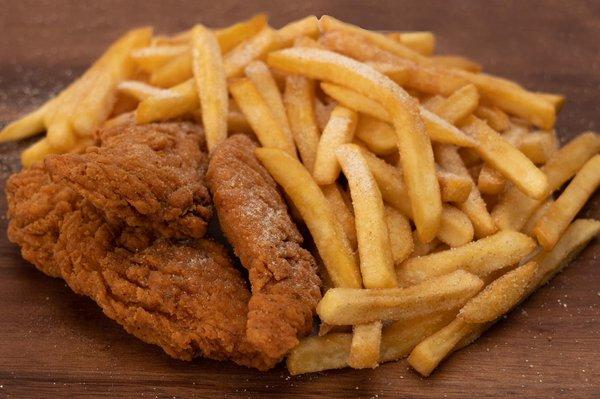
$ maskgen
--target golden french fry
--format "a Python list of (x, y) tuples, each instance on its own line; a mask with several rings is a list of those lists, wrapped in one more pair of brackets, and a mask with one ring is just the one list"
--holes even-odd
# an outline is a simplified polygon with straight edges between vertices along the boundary
[(363, 62), (391, 79), (396, 83), (401, 86), (407, 85), (411, 81), (411, 77), (416, 76), (416, 72), (413, 71), (410, 66), (395, 63), (375, 61), (365, 61)]
[(242, 74), (246, 66), (253, 61), (261, 58), (269, 51), (270, 47), (276, 39), (276, 35), (272, 28), (267, 26), (255, 35), (244, 41), (225, 54), (223, 58), (225, 75), (229, 78), (238, 76)]
[(27, 138), (35, 135), (45, 130), (44, 118), (52, 99), (35, 110), (8, 124), (0, 131), (0, 143), (10, 141), (15, 141)]
[(284, 103), (292, 134), (302, 161), (309, 171), (313, 173), (320, 133), (315, 114), (315, 105), (314, 82), (302, 76), (296, 75), (291, 75), (286, 78), (286, 83), (284, 95)]
[(431, 112), (433, 112), (445, 120), (452, 124), (459, 122), (468, 116), (472, 114), (479, 104), (479, 95), (477, 89), (474, 85), (470, 84), (461, 88), (455, 92), (438, 106), (432, 109), (428, 108)]
[(398, 32), (388, 33), (387, 36), (399, 42), (417, 52), (428, 57), (434, 53), (436, 40), (435, 35), (431, 32), (424, 31), (422, 32)]
[(413, 234), (414, 249), (412, 253), (412, 257), (416, 257), (428, 255), (438, 248), (439, 248), (442, 243), (437, 238), (433, 240), (428, 243), (422, 243), (418, 238), (415, 231)]
[(600, 155), (595, 155), (583, 166), (566, 188), (537, 223), (534, 229), (534, 233), (539, 242), (546, 250), (550, 250), (556, 243), (562, 234), (586, 202), (600, 185)]
[(411, 287), (403, 288), (367, 289), (343, 288), (333, 288), (327, 291), (317, 306), (317, 313), (324, 322), (336, 325), (350, 325), (363, 324), (381, 320), (407, 320), (452, 309), (462, 305), (471, 297), (481, 290), (483, 283), (478, 277), (462, 270), (457, 270), (449, 274), (433, 278)]
[(354, 211), (361, 273), (364, 286), (368, 288), (384, 288), (397, 286), (396, 277), (385, 216), (385, 210), (381, 194), (366, 161), (363, 157), (360, 148), (353, 144), (346, 144), (338, 147), (335, 153), (342, 169), (348, 181)]
[(525, 155), (535, 164), (545, 164), (559, 148), (559, 142), (554, 131), (535, 131), (524, 135), (521, 139), (518, 148)]
[(268, 16), (263, 13), (259, 13), (249, 19), (215, 31), (215, 37), (216, 35), (222, 54), (226, 53), (244, 41), (250, 38), (262, 30), (268, 24)]
[(463, 269), (480, 277), (484, 277), (495, 271), (511, 266), (535, 249), (535, 242), (530, 236), (514, 231), (504, 230), (495, 234), (453, 249), (447, 250), (416, 258), (411, 258), (404, 262), (397, 270), (400, 284), (406, 286), (419, 283), (433, 277), (445, 274), (459, 269)]
[(507, 114), (495, 107), (490, 107), (482, 105), (479, 105), (475, 111), (475, 115), (480, 118), (487, 122), (490, 127), (495, 130), (499, 132), (504, 132), (510, 128), (510, 120)]
[(485, 194), (492, 195), (496, 195), (501, 193), (505, 189), (506, 185), (506, 181), (504, 177), (498, 171), (488, 164), (484, 163), (478, 175), (477, 186), (480, 192)]
[(447, 244), (451, 247), (458, 247), (473, 241), (474, 229), (471, 221), (465, 213), (451, 205), (445, 204), (443, 209), (440, 227), (436, 236), (441, 241)]
[(165, 45), (163, 46), (154, 46), (137, 48), (131, 51), (130, 56), (135, 62), (138, 67), (144, 71), (151, 73), (153, 72), (173, 59), (189, 51), (189, 45), (175, 45), (171, 46)]
[(165, 95), (169, 95), (167, 90), (152, 86), (146, 83), (139, 81), (127, 80), (119, 83), (117, 87), (118, 90), (138, 100), (138, 101), (142, 101), (147, 98), (151, 97)]
[(403, 261), (412, 253), (414, 246), (410, 222), (405, 216), (394, 208), (387, 206), (385, 208), (385, 212), (387, 228), (394, 264), (397, 265)]
[[(473, 225), (475, 232), (475, 236), (479, 238), (487, 236), (494, 233), (497, 229), (477, 187), (474, 184), (467, 200), (456, 205), (469, 217)], [(441, 166), (446, 170), (461, 176), (471, 179), (470, 175), (455, 147), (444, 145), (439, 145), (434, 147), (436, 159)]]
[(310, 37), (306, 36), (299, 36), (294, 39), (294, 44), (293, 42), (294, 47), (310, 47), (319, 48), (323, 49), (323, 46), (314, 39)]
[(296, 155), (295, 147), (292, 146), (280, 125), (275, 119), (268, 106), (252, 82), (247, 78), (239, 78), (229, 83), (229, 90), (255, 133), (262, 146), (270, 148), (278, 148), (284, 150), (294, 158)]
[(230, 109), (227, 118), (227, 122), (228, 130), (232, 132), (251, 133), (252, 129), (249, 124), (244, 115), (239, 111)]
[(291, 146), (294, 146), (294, 141), (285, 108), (283, 102), (282, 96), (275, 80), (269, 69), (263, 61), (252, 61), (245, 69), (245, 74), (253, 83), (270, 109), (273, 116), (278, 122), (283, 130), (289, 141)]
[(352, 335), (347, 333), (331, 333), (323, 336), (318, 336), (308, 337), (301, 340), (299, 345), (292, 349), (287, 357), (286, 364), (291, 375), (295, 375), (332, 369), (344, 368), (348, 366), (348, 358), (352, 342)]
[[(301, 74), (313, 78), (327, 81), (337, 84), (348, 84), (352, 89), (377, 101), (383, 105), (392, 117), (397, 135), (404, 175), (413, 211), (413, 219), (423, 241), (432, 240), (438, 228), (441, 215), (441, 201), (430, 142), (423, 123), (420, 118), (418, 107), (414, 99), (388, 78), (369, 67), (351, 59), (332, 52), (311, 48), (290, 48), (268, 54), (268, 64), (289, 73)], [(424, 196), (429, 201), (421, 201)]]
[(534, 237), (534, 229), (537, 224), (553, 203), (555, 201), (550, 197), (543, 202), (533, 213), (529, 218), (521, 230), (524, 233), (530, 236)]
[(21, 153), (21, 162), (24, 167), (29, 167), (38, 162), (42, 160), (48, 155), (60, 153), (61, 151), (55, 149), (50, 146), (46, 138), (42, 138), (30, 146)]
[(329, 121), (330, 115), (333, 110), (338, 104), (334, 101), (326, 103), (323, 102), (319, 99), (315, 97), (314, 106), (318, 129), (321, 131), (323, 131), (328, 121)]
[(439, 170), (438, 169), (437, 175), (440, 186), (442, 200), (445, 202), (463, 203), (467, 200), (473, 187), (473, 181), (468, 177), (459, 175), (455, 173)]
[(190, 79), (158, 95), (149, 97), (140, 102), (136, 111), (136, 122), (140, 124), (166, 120), (186, 114), (196, 110), (200, 105), (198, 93), (196, 89), (196, 83), (194, 79)]
[(378, 366), (382, 333), (382, 321), (377, 321), (367, 324), (354, 325), (350, 352), (348, 358), (348, 365), (354, 369), (373, 368)]
[[(546, 175), (548, 182), (548, 189), (546, 197), (559, 188), (568, 180), (592, 157), (600, 151), (600, 136), (592, 132), (586, 132), (576, 137), (556, 152), (541, 169)], [(497, 226), (503, 229), (511, 229), (520, 230), (534, 211), (540, 206), (544, 198), (540, 200), (533, 199), (521, 192), (518, 188), (511, 186), (503, 194), (498, 204), (492, 211), (492, 215)]]
[(191, 52), (186, 52), (173, 58), (152, 72), (149, 78), (149, 82), (154, 86), (165, 88), (171, 87), (179, 84), (193, 77), (192, 64), (192, 56)]
[(342, 106), (337, 106), (332, 112), (329, 120), (321, 136), (317, 149), (315, 164), (314, 165), (313, 176), (318, 185), (326, 185), (334, 183), (338, 177), (340, 172), (340, 165), (336, 156), (336, 150), (340, 145), (348, 143), (352, 141), (357, 120), (357, 116), (355, 112)]
[(261, 162), (287, 194), (298, 209), (312, 236), (329, 274), (336, 287), (362, 287), (361, 278), (358, 265), (349, 242), (331, 207), (319, 187), (314, 181), (307, 169), (296, 159), (282, 150), (271, 148), (259, 148), (255, 152)]
[(506, 178), (516, 185), (522, 191), (529, 196), (538, 199), (543, 199), (547, 193), (548, 187), (548, 182), (545, 174), (534, 165), (527, 157), (481, 120), (471, 116), (466, 121), (462, 128), (476, 140), (477, 144), (474, 149), (486, 162), (492, 166)]
[(316, 16), (312, 15), (290, 23), (281, 28), (276, 31), (276, 38), (272, 46), (271, 50), (273, 50), (291, 46), (296, 38), (306, 36), (304, 37), (314, 38), (319, 35), (319, 31), (318, 20)]
[(355, 137), (361, 140), (367, 147), (371, 151), (377, 155), (389, 155), (398, 152), (397, 137), (393, 127), (389, 124), (366, 114), (361, 114), (358, 119), (358, 122), (355, 131)]
[(199, 94), (200, 104), (202, 112), (202, 119), (208, 150), (212, 151), (218, 144), (227, 138), (227, 120), (229, 100), (226, 78), (223, 67), (223, 58), (215, 35), (208, 29), (201, 25), (196, 25), (192, 31), (192, 61), (194, 78)]
[(551, 104), (555, 107), (555, 112), (558, 114), (562, 108), (562, 105), (563, 107), (565, 101), (565, 97), (562, 95), (551, 93), (537, 92), (536, 94), (540, 96)]
[(449, 68), (460, 69), (476, 73), (481, 72), (482, 68), (481, 65), (474, 61), (467, 58), (461, 56), (451, 55), (437, 55), (432, 57), (436, 65), (437, 65)]
[(457, 317), (470, 323), (484, 323), (493, 321), (509, 311), (519, 302), (530, 286), (534, 282), (534, 278), (538, 271), (538, 264), (533, 261), (508, 272), (492, 282), (481, 292), (476, 296), (470, 299), (461, 309)]
[(336, 183), (333, 184), (320, 187), (321, 188), (331, 207), (335, 215), (342, 226), (352, 248), (357, 249), (357, 238), (356, 229), (353, 211), (347, 204), (343, 197), (343, 189)]

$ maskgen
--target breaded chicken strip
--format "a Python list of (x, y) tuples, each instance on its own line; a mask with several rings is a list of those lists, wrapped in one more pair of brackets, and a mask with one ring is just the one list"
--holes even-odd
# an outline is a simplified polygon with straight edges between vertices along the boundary
[(298, 343), (298, 338), (311, 332), (314, 309), (320, 298), (320, 281), (317, 275), (315, 260), (309, 252), (302, 247), (302, 237), (291, 219), (284, 201), (274, 181), (254, 155), (255, 144), (245, 135), (235, 135), (220, 144), (211, 155), (207, 175), (207, 181), (212, 194), (222, 230), (242, 263), (249, 271), (249, 277), (252, 287), (252, 296), (250, 300), (247, 327), (248, 340), (262, 351), (275, 358), (283, 356)]

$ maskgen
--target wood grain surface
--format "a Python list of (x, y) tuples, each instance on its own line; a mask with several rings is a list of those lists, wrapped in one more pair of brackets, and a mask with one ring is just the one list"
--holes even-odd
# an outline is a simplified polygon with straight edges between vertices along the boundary
[[(158, 348), (135, 339), (106, 317), (91, 300), (73, 294), (61, 280), (48, 278), (21, 259), (18, 248), (6, 240), (6, 198), (0, 196), (0, 250), (0, 397), (78, 397), (86, 395), (102, 397), (431, 397), (555, 397), (600, 398), (600, 244), (593, 242), (567, 270), (482, 336), (479, 341), (449, 358), (429, 379), (421, 378), (402, 361), (366, 371), (342, 370), (290, 378), (283, 365), (265, 374), (226, 362), (199, 360), (189, 363), (171, 359)], [(0, 125), (40, 104), (80, 73), (113, 40), (131, 26), (154, 25), (159, 32), (174, 32), (199, 22), (218, 28), (259, 11), (269, 11), (274, 27), (309, 14), (329, 14), (372, 29), (431, 30), (437, 34), (439, 52), (465, 54), (482, 63), (488, 71), (517, 80), (529, 88), (567, 94), (568, 100), (559, 119), (558, 130), (563, 141), (582, 131), (600, 128), (600, 3), (596, 1), (292, 1), (166, 1), (156, 0), (134, 1), (26, 1), (0, 0)], [(4, 187), (6, 176), (19, 169), (18, 154), (25, 144), (0, 145), (0, 184)], [(581, 214), (600, 219), (600, 198), (597, 194)]]

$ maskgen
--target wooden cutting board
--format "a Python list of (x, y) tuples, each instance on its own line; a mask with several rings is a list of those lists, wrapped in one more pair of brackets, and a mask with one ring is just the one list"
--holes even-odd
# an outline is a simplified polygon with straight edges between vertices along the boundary
[[(21, 259), (18, 248), (6, 240), (6, 219), (3, 215), (0, 228), (0, 397), (76, 397), (86, 395), (109, 397), (422, 397), (499, 397), (509, 395), (528, 397), (600, 397), (600, 244), (592, 243), (568, 269), (469, 347), (452, 356), (428, 379), (421, 378), (402, 361), (366, 371), (342, 370), (290, 378), (283, 365), (265, 374), (226, 362), (199, 360), (190, 363), (172, 360), (157, 347), (140, 342), (104, 316), (91, 300), (73, 294), (61, 280), (48, 278)], [(600, 128), (600, 3), (592, 1), (530, 1), (526, 2), (358, 1), (198, 1), (21, 1), (1, 0), (0, 10), (0, 123), (4, 123), (29, 110), (59, 90), (90, 63), (108, 43), (130, 27), (148, 24), (163, 32), (175, 32), (200, 21), (210, 26), (223, 26), (260, 11), (269, 11), (274, 27), (309, 14), (329, 14), (372, 29), (401, 30), (432, 30), (437, 34), (439, 52), (464, 54), (482, 63), (489, 72), (515, 79), (531, 89), (567, 94), (568, 101), (559, 120), (558, 131), (563, 141), (584, 130)], [(0, 179), (2, 188), (8, 175), (19, 169), (18, 154), (25, 144), (0, 144)], [(599, 194), (585, 208), (583, 216), (600, 218)], [(0, 213), (6, 213), (5, 197), (0, 197)]]

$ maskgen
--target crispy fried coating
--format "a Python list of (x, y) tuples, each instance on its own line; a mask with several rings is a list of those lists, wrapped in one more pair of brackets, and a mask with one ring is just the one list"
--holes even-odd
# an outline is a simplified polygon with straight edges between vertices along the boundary
[(235, 135), (222, 142), (211, 155), (207, 175), (207, 181), (212, 194), (222, 230), (242, 263), (249, 271), (249, 277), (252, 287), (252, 296), (250, 300), (247, 327), (248, 340), (258, 348), (272, 357), (281, 357), (298, 343), (298, 338), (311, 332), (314, 309), (320, 298), (320, 281), (317, 275), (315, 260), (309, 252), (302, 247), (302, 237), (291, 219), (286, 205), (273, 179), (254, 155), (255, 144), (245, 135)]

